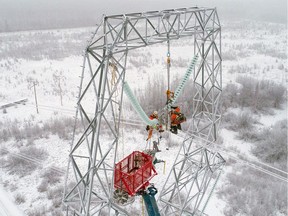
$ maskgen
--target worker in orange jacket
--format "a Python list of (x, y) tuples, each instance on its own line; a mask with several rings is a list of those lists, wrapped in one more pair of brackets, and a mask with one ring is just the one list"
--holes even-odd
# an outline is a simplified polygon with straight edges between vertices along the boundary
[(166, 93), (167, 96), (167, 100), (166, 104), (171, 104), (174, 98), (174, 92), (169, 90), (167, 90)]
[(175, 105), (172, 105), (171, 108), (170, 116), (171, 122), (171, 127), (170, 131), (173, 133), (177, 134), (178, 132), (178, 128), (179, 130), (183, 129), (181, 127), (181, 123), (185, 122), (186, 121), (186, 117), (182, 114), (180, 109), (179, 106)]
[(166, 105), (171, 105), (170, 117), (171, 125), (170, 131), (173, 133), (177, 134), (178, 133), (178, 129), (181, 130), (181, 123), (185, 122), (186, 121), (186, 117), (182, 114), (180, 109), (178, 105), (172, 104), (174, 100), (174, 96), (175, 96), (173, 91), (170, 91), (169, 89), (166, 91), (167, 99)]
[[(155, 125), (153, 129), (153, 126), (148, 125), (147, 124), (146, 129), (148, 132), (148, 138), (146, 140), (147, 142), (150, 138), (151, 139), (153, 132), (153, 130), (154, 128), (160, 132), (160, 133), (163, 132), (162, 125), (157, 124), (156, 127)], [(156, 111), (154, 111), (149, 117), (150, 120), (157, 119), (158, 121), (158, 112)]]

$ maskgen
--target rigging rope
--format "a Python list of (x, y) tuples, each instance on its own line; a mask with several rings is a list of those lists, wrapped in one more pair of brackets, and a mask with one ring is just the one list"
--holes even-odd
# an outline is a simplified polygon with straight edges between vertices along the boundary
[[(117, 80), (117, 76), (116, 71), (117, 71), (117, 67), (114, 61), (114, 59), (112, 59), (112, 63), (109, 63), (109, 66), (111, 70), (111, 79), (110, 83), (111, 85), (111, 89), (113, 89), (113, 88), (116, 84)], [(118, 89), (116, 89), (116, 91), (114, 95), (114, 97), (117, 97), (118, 95)]]
[(164, 161), (163, 171), (163, 175), (165, 175), (166, 171), (166, 161)]
[(170, 43), (169, 36), (167, 36), (168, 38), (167, 42), (168, 46), (167, 57), (167, 78), (168, 86), (167, 84), (168, 90), (170, 90), (170, 68), (171, 66), (170, 61), (171, 63), (170, 54)]
[[(168, 88), (167, 92), (170, 92), (170, 69), (171, 65), (170, 61), (171, 63), (170, 54), (170, 45), (169, 34), (167, 34), (167, 47), (168, 45), (167, 50), (168, 48), (167, 53), (167, 88)], [(171, 110), (169, 106), (166, 112), (166, 130), (169, 130), (171, 126), (170, 112)], [(169, 103), (170, 97), (169, 93), (168, 95), (167, 93), (167, 103)], [(170, 134), (169, 132), (168, 139), (170, 144), (170, 138), (171, 140)]]
[(141, 202), (142, 212), (142, 216), (145, 216), (145, 212), (144, 199), (145, 198), (141, 197)]

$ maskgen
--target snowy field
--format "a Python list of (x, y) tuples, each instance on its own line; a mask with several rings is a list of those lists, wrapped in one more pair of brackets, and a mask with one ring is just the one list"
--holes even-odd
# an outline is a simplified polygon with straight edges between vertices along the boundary
[[(27, 216), (46, 215), (65, 215), (61, 210), (62, 191), (64, 184), (64, 179), (73, 130), (76, 100), (78, 94), (83, 57), (82, 52), (94, 28), (87, 28), (4, 33), (0, 34), (0, 110), (0, 184), (9, 195), (8, 198)], [(219, 133), (219, 142), (215, 145), (224, 151), (223, 157), (227, 160), (227, 164), (205, 213), (211, 216), (232, 215), (242, 216), (255, 215), (272, 215), (283, 216), (287, 215), (287, 183), (263, 172), (258, 171), (246, 165), (243, 161), (247, 161), (267, 164), (287, 173), (287, 134), (274, 134), (273, 128), (287, 130), (287, 85), (288, 81), (287, 54), (287, 30), (285, 25), (244, 20), (244, 21), (223, 23), (222, 32), (223, 78), (223, 95), (232, 99), (226, 101), (223, 111), (223, 126)], [(160, 79), (166, 75), (165, 61), (167, 49), (165, 44), (151, 47), (143, 48), (136, 52), (132, 52), (128, 60), (126, 80), (136, 92), (145, 88), (148, 83)], [(249, 106), (236, 100), (237, 96), (245, 93), (240, 86), (249, 79), (253, 85), (258, 86), (257, 81), (270, 81), (269, 88), (277, 86), (275, 95), (283, 94), (279, 104), (262, 109), (257, 106)], [(146, 136), (145, 123), (138, 126), (124, 126), (119, 143), (118, 159), (123, 158), (127, 152), (144, 149)], [(186, 71), (187, 66), (193, 55), (192, 42), (185, 40), (171, 43), (171, 73), (174, 80)], [(166, 161), (166, 168), (161, 164), (156, 165), (158, 175), (152, 180), (157, 185), (163, 185), (174, 159), (170, 156), (176, 156), (181, 138), (172, 135), (173, 145), (168, 151), (165, 136), (160, 143), (161, 152), (156, 157)], [(263, 143), (269, 144), (277, 136), (279, 145), (274, 147), (283, 149), (283, 155), (277, 155), (267, 159), (263, 151), (266, 147), (259, 150)], [(141, 215), (141, 201), (137, 198), (133, 204), (134, 215)], [(236, 95), (225, 94), (225, 88), (230, 85)], [(247, 117), (252, 121), (241, 127), (241, 117)], [(271, 206), (266, 205), (267, 200), (260, 200), (261, 196), (269, 196)], [(26, 103), (10, 104), (27, 98)], [(247, 190), (240, 182), (251, 184)], [(130, 116), (126, 113), (128, 117), (139, 121), (140, 117)], [(35, 94), (36, 94), (39, 114), (36, 111)], [(256, 187), (263, 184), (263, 188)], [(235, 159), (240, 158), (242, 162)]]

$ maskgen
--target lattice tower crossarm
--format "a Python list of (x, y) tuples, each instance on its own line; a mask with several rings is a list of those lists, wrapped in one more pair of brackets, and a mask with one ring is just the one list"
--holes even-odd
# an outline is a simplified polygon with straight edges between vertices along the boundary
[[(116, 162), (116, 155), (118, 148), (120, 117), (122, 112), (123, 90), (123, 84), (125, 80), (128, 51), (147, 46), (174, 40), (185, 37), (194, 38), (194, 55), (199, 54), (200, 62), (197, 66), (193, 75), (194, 94), (193, 103), (193, 122), (189, 131), (190, 137), (182, 144), (181, 149), (185, 154), (179, 153), (173, 168), (175, 170), (178, 162), (184, 165), (193, 160), (192, 140), (199, 136), (207, 145), (215, 140), (220, 117), (219, 101), (222, 87), (221, 80), (221, 46), (220, 35), (221, 29), (217, 13), (214, 8), (202, 8), (194, 7), (169, 10), (109, 16), (104, 16), (102, 22), (97, 28), (86, 49), (84, 57), (84, 62), (77, 105), (78, 118), (82, 127), (80, 136), (74, 134), (69, 160), (63, 202), (67, 209), (67, 215), (107, 215), (120, 214), (129, 215), (129, 210), (113, 201), (113, 190), (114, 166)], [(212, 174), (207, 171), (203, 175), (213, 179), (213, 175), (222, 163), (219, 154), (208, 152), (205, 148), (200, 151), (210, 156), (205, 157), (207, 169), (213, 170)], [(116, 69), (116, 78), (113, 84), (108, 81), (110, 65)], [(169, 193), (165, 188), (170, 187), (167, 179), (160, 201), (164, 202)], [(202, 162), (192, 166), (200, 174)], [(181, 191), (182, 185), (174, 185), (177, 191)], [(187, 206), (182, 205), (179, 212), (186, 211)], [(178, 182), (181, 182), (182, 171), (178, 175)], [(108, 136), (102, 131), (108, 130)], [(189, 187), (189, 182), (182, 182)], [(189, 203), (189, 197), (184, 199)], [(203, 184), (205, 189), (208, 184)], [(192, 172), (188, 168), (187, 172)]]

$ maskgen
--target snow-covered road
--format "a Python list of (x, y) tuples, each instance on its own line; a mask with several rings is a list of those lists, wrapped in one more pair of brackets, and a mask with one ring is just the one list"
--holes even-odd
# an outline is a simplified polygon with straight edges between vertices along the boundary
[(5, 192), (1, 184), (0, 186), (0, 216), (24, 216), (24, 215), (18, 208), (10, 199), (9, 195)]

